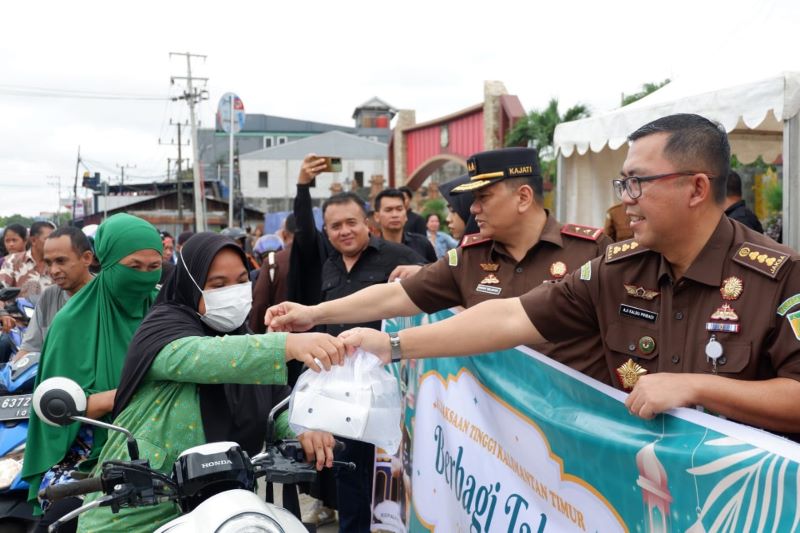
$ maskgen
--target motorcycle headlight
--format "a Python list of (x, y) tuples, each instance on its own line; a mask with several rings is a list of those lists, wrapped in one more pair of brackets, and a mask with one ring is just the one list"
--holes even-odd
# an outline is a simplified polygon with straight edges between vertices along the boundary
[(220, 526), (215, 533), (285, 533), (282, 527), (274, 520), (268, 516), (257, 513), (243, 513), (229, 519)]
[(4, 490), (8, 488), (21, 471), (23, 464), (24, 447), (21, 451), (15, 451), (0, 459), (0, 490)]

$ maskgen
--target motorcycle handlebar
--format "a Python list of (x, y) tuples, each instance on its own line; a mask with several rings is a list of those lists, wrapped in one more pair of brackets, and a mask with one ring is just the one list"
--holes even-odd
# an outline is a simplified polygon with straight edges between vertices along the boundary
[(94, 492), (98, 492), (103, 490), (102, 479), (99, 477), (93, 477), (59, 485), (49, 486), (39, 492), (39, 497), (43, 499), (52, 500), (57, 500), (77, 496)]

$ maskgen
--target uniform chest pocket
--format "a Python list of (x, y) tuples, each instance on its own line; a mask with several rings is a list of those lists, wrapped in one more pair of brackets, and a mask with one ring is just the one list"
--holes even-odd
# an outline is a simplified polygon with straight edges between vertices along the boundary
[(647, 361), (653, 360), (657, 358), (659, 351), (658, 328), (625, 321), (610, 324), (605, 336), (605, 343), (615, 358), (625, 362), (628, 358), (641, 359)]
[[(727, 375), (745, 378), (756, 378), (757, 370), (755, 360), (752, 368), (748, 370), (747, 368), (751, 361), (751, 343), (747, 342), (731, 342), (720, 338), (720, 342), (723, 348), (723, 353), (717, 360), (716, 369), (716, 373), (722, 375)], [(700, 344), (694, 345), (695, 354), (692, 354), (693, 365), (691, 371), (699, 373), (712, 373), (715, 367), (705, 354), (707, 340)]]

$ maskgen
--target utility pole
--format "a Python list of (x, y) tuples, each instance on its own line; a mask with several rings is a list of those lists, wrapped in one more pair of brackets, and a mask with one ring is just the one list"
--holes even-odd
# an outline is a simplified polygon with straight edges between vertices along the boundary
[[(182, 126), (186, 125), (179, 122), (174, 122), (170, 118), (170, 125), (174, 125), (177, 129), (177, 143), (172, 140), (168, 143), (162, 142), (159, 138), (159, 144), (164, 145), (177, 146), (178, 156), (176, 163), (176, 183), (177, 197), (178, 219), (178, 225), (183, 229), (183, 206), (182, 183), (182, 164), (185, 160), (188, 164), (188, 159), (182, 159), (182, 146), (188, 146), (188, 143), (184, 144), (182, 142)], [(170, 159), (168, 159), (168, 169), (169, 167), (169, 163)], [(168, 180), (169, 178), (169, 169), (168, 171)]]
[(135, 169), (137, 165), (131, 165), (125, 164), (121, 165), (116, 163), (116, 167), (121, 169), (121, 177), (120, 192), (123, 193), (124, 191), (124, 185), (125, 169), (127, 168), (131, 169)]
[(72, 223), (73, 225), (76, 217), (77, 191), (77, 187), (79, 167), (81, 163), (80, 150), (80, 145), (78, 148), (78, 153), (76, 163), (74, 183), (73, 187), (72, 210)]
[(183, 77), (172, 76), (171, 80), (172, 84), (177, 79), (185, 80), (187, 87), (182, 96), (172, 99), (176, 100), (184, 100), (189, 104), (190, 122), (192, 132), (191, 143), (193, 151), (193, 173), (195, 213), (195, 231), (200, 232), (206, 230), (206, 222), (203, 184), (200, 173), (199, 149), (197, 139), (197, 125), (195, 107), (199, 101), (208, 99), (208, 93), (204, 90), (199, 91), (193, 85), (194, 81), (208, 82), (208, 78), (192, 77), (191, 60), (194, 57), (206, 59), (205, 55), (192, 54), (188, 52), (180, 53), (169, 52), (170, 57), (174, 55), (186, 56), (187, 65), (187, 76)]

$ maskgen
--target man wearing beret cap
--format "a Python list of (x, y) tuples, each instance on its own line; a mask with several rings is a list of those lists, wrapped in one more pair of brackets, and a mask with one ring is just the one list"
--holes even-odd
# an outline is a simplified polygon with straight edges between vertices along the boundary
[[(537, 152), (529, 148), (508, 148), (475, 154), (467, 160), (468, 180), (450, 191), (450, 195), (468, 195), (472, 197), (470, 210), (479, 228), (479, 233), (465, 236), (459, 249), (450, 250), (445, 256), (398, 283), (375, 285), (343, 298), (308, 307), (288, 302), (268, 309), (265, 320), (275, 330), (302, 331), (322, 323), (354, 323), (384, 318), (413, 315), (424, 311), (429, 313), (455, 306), (471, 307), (483, 301), (518, 296), (539, 285), (559, 283), (571, 271), (601, 254), (610, 241), (599, 228), (560, 223), (541, 206), (542, 182)], [(534, 348), (604, 382), (610, 383), (611, 377), (605, 364), (597, 357), (591, 358), (586, 355), (601, 350), (597, 337), (576, 337), (563, 342), (536, 344)]]

